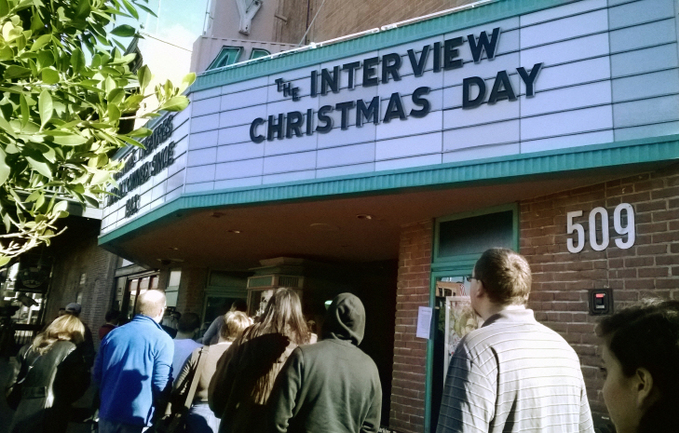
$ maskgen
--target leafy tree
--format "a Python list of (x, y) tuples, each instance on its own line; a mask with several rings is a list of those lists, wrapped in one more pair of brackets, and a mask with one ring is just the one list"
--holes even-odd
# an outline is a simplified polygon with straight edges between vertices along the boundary
[(87, 206), (97, 207), (114, 181), (112, 176), (122, 165), (110, 158), (120, 147), (141, 145), (138, 140), (152, 132), (144, 127), (127, 132), (120, 130), (121, 122), (134, 121), (146, 98), (154, 93), (160, 103), (157, 109), (140, 117), (157, 117), (160, 110), (179, 111), (188, 106), (188, 99), (180, 93), (193, 82), (195, 74), (188, 74), (180, 89), (169, 82), (148, 90), (151, 77), (148, 67), (133, 68), (136, 54), (125, 54), (125, 47), (110, 36), (129, 37), (137, 34), (130, 24), (114, 27), (119, 16), (139, 19), (138, 10), (150, 11), (144, 4), (148, 0), (0, 0), (0, 141), (0, 267), (22, 253), (42, 243), (49, 244), (51, 238), (59, 234), (55, 228), (56, 219), (67, 216), (67, 198)]

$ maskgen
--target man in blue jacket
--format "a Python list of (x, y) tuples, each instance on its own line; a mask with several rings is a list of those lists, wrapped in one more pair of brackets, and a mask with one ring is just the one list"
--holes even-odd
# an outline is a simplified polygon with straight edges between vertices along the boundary
[(152, 424), (155, 410), (163, 405), (171, 386), (170, 378), (174, 349), (172, 339), (160, 326), (166, 306), (166, 299), (163, 292), (156, 290), (149, 290), (140, 295), (137, 301), (138, 314), (130, 322), (111, 331), (103, 340), (93, 370), (93, 379), (100, 389), (99, 433), (139, 433)]

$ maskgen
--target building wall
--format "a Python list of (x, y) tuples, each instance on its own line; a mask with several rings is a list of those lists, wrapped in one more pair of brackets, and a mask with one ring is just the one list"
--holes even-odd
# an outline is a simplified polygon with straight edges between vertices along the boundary
[[(278, 16), (286, 17), (287, 21), (279, 20), (276, 24), (276, 40), (291, 43), (300, 43), (319, 42), (413, 18), (471, 3), (471, 0), (422, 0), (416, 1), (406, 0), (375, 1), (355, 0), (280, 0)], [(309, 23), (318, 15), (311, 28), (306, 39), (302, 39), (307, 23), (307, 15)]]
[[(91, 329), (96, 347), (99, 343), (97, 332), (98, 328), (105, 323), (105, 314), (111, 307), (115, 268), (119, 259), (113, 254), (98, 246), (96, 234), (99, 229), (99, 221), (94, 220), (84, 221), (76, 221), (72, 219), (67, 224), (69, 228), (65, 233), (56, 238), (50, 251), (54, 258), (52, 279), (45, 314), (45, 324), (56, 318), (59, 309), (76, 300), (77, 293), (82, 291), (82, 311), (80, 317)], [(85, 280), (81, 285), (81, 277), (85, 273)]]
[(181, 313), (192, 312), (202, 316), (203, 303), (204, 301), (204, 291), (208, 276), (208, 269), (199, 267), (182, 267), (178, 301), (177, 302), (177, 310)]
[[(663, 169), (573, 190), (556, 193), (520, 203), (520, 251), (529, 261), (534, 276), (529, 306), (535, 311), (537, 320), (561, 334), (577, 352), (581, 361), (591, 407), (597, 422), (606, 411), (601, 392), (604, 378), (600, 371), (600, 342), (595, 334), (595, 326), (599, 318), (588, 314), (588, 289), (612, 288), (615, 311), (646, 297), (679, 299), (679, 175), (679, 163)], [(392, 394), (389, 427), (398, 432), (423, 432), (424, 426), (426, 341), (415, 338), (418, 306), (429, 305), (431, 252), (433, 221), (423, 221), (404, 227), (401, 236), (397, 292), (397, 305)], [(583, 216), (574, 220), (585, 227), (588, 240), (588, 216), (593, 208), (604, 207), (610, 216), (610, 245), (602, 251), (594, 251), (587, 240), (584, 249), (576, 254), (570, 253), (567, 248), (566, 217), (568, 212), (583, 210)], [(636, 240), (631, 248), (624, 250), (616, 247), (612, 217), (615, 207), (627, 202), (634, 208)]]
[[(426, 220), (403, 227), (401, 234), (397, 287), (394, 359), (390, 418), (388, 423), (391, 430), (401, 432), (422, 432), (424, 427), (425, 371), (427, 340), (416, 338), (418, 307), (429, 305), (433, 220)], [(387, 424), (385, 419), (382, 424)]]
[[(669, 168), (575, 190), (562, 192), (521, 203), (521, 252), (530, 262), (533, 273), (533, 286), (529, 304), (536, 312), (537, 319), (558, 332), (573, 346), (580, 356), (591, 405), (594, 412), (605, 413), (605, 408), (601, 394), (604, 378), (599, 372), (600, 360), (599, 342), (594, 333), (597, 317), (588, 315), (587, 289), (609, 287), (613, 290), (614, 311), (648, 296), (679, 300), (679, 179), (679, 165), (675, 164)], [(610, 215), (619, 203), (629, 203), (635, 208), (636, 228), (636, 242), (632, 248), (624, 250), (611, 246), (603, 251), (594, 251), (588, 243), (583, 251), (572, 255), (566, 248), (566, 212), (583, 209), (585, 216), (577, 220), (583, 222), (591, 210), (600, 206), (606, 208)]]

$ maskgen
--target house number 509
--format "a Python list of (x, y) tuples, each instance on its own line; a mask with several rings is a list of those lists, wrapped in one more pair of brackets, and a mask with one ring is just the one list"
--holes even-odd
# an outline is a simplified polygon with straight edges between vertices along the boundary
[[(621, 249), (628, 249), (634, 245), (635, 239), (635, 223), (633, 207), (627, 203), (621, 203), (614, 209), (613, 220), (614, 230), (621, 237), (614, 239), (616, 246)], [(596, 207), (589, 214), (588, 224), (589, 230), (589, 242), (593, 250), (598, 251), (603, 251), (609, 246), (609, 218), (608, 211), (602, 207)], [(574, 237), (567, 239), (567, 247), (569, 252), (576, 253), (582, 251), (585, 245), (585, 229), (581, 223), (575, 222), (575, 218), (583, 216), (583, 211), (579, 211), (572, 211), (567, 213), (567, 234), (574, 234)], [(601, 235), (599, 240), (597, 236), (598, 232)], [(622, 239), (626, 236), (626, 240)]]

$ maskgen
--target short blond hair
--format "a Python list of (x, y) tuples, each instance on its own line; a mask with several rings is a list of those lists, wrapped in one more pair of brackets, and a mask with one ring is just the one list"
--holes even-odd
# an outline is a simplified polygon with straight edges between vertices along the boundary
[(220, 337), (227, 341), (233, 341), (240, 336), (245, 329), (251, 325), (251, 321), (245, 313), (238, 311), (230, 312), (224, 315), (224, 323), (221, 328), (220, 333)]
[(56, 318), (53, 322), (51, 322), (43, 332), (38, 334), (32, 343), (32, 349), (41, 354), (48, 352), (56, 341), (69, 341), (78, 344), (84, 341), (85, 327), (78, 317), (70, 314), (66, 314)]

